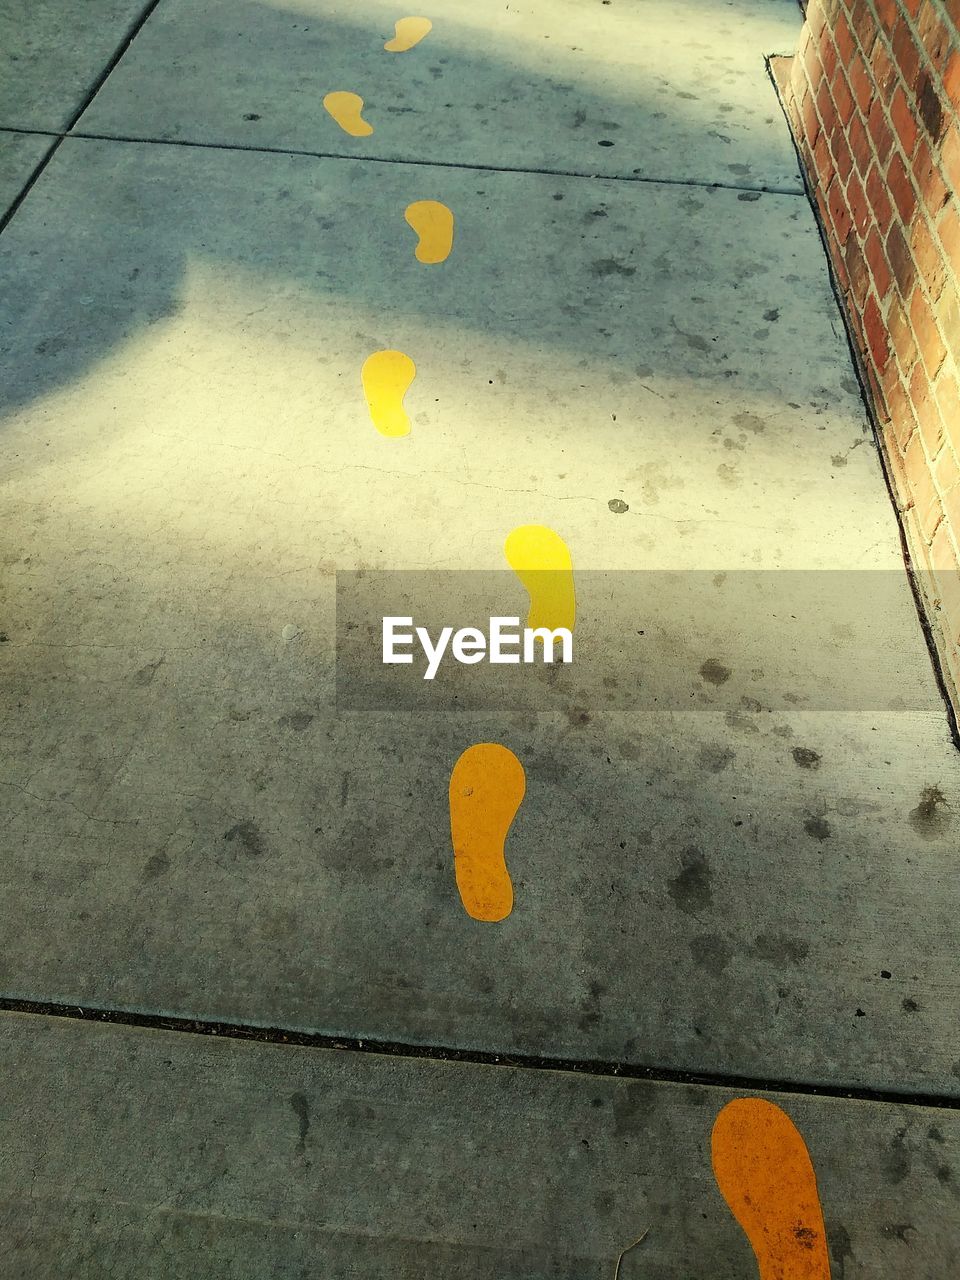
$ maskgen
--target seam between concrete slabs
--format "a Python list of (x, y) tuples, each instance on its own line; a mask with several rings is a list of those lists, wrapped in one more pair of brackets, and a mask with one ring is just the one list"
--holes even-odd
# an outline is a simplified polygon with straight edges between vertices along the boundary
[(751, 186), (727, 182), (634, 175), (626, 176), (553, 168), (484, 165), (477, 163), (396, 157), (370, 156), (290, 148), (198, 141), (186, 139), (170, 139), (96, 133), (73, 129), (53, 134), (44, 130), (19, 129), (15, 126), (0, 126), (0, 133), (30, 133), (56, 137), (58, 146), (66, 138), (139, 145), (165, 146), (216, 151), (276, 155), (292, 155), (322, 160), (331, 159), (352, 162), (439, 168), (479, 172), (508, 173), (579, 178), (588, 180), (702, 189), (715, 189), (803, 198), (806, 191), (765, 185)]

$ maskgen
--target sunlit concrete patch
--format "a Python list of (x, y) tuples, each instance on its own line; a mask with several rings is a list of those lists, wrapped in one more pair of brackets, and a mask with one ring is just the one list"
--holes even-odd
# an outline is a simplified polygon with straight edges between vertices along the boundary
[(322, 152), (331, 146), (319, 99), (330, 85), (351, 85), (377, 105), (376, 134), (367, 152), (378, 157), (649, 178), (679, 178), (757, 188), (802, 190), (790, 136), (764, 65), (765, 54), (795, 50), (800, 30), (800, 11), (788, 0), (737, 0), (719, 7), (707, 0), (647, 0), (639, 4), (538, 0), (492, 6), (469, 0), (441, 0), (430, 9), (434, 28), (416, 57), (385, 57), (382, 38), (398, 18), (394, 0), (212, 0), (200, 9), (190, 0), (164, 0), (84, 117), (81, 128), (130, 136), (260, 145)]
[(107, 67), (111, 59), (148, 6), (148, 0), (85, 0), (81, 5), (68, 0), (32, 0), (27, 8), (14, 2), (0, 5), (0, 126), (57, 130), (64, 128)]
[(384, 44), (384, 49), (389, 52), (406, 52), (417, 46), (429, 33), (432, 29), (432, 23), (430, 19), (422, 17), (406, 17), (398, 20), (395, 25), (395, 36)]
[[(107, 1273), (117, 1280), (180, 1280), (202, 1255), (205, 1273), (245, 1280), (318, 1274), (419, 1280), (426, 1272), (486, 1280), (611, 1278), (618, 1253), (646, 1227), (644, 1245), (625, 1259), (620, 1280), (649, 1273), (661, 1280), (684, 1280), (707, 1273), (718, 1280), (757, 1280), (751, 1249), (715, 1185), (710, 1166), (710, 1128), (731, 1096), (728, 1090), (254, 1043), (21, 1015), (0, 1014), (0, 1220), (9, 1271), (25, 1280)], [(765, 1099), (785, 1110), (803, 1134), (818, 1172), (834, 1280), (855, 1275), (941, 1280), (960, 1269), (960, 1218), (952, 1188), (960, 1174), (960, 1122), (956, 1111), (770, 1094)]]
[(34, 171), (54, 142), (55, 138), (19, 133), (0, 133), (0, 217), (2, 217), (28, 183)]
[[(441, 270), (417, 263), (401, 213), (426, 185), (424, 168), (68, 139), (0, 238), (0, 264), (11, 281), (0, 344), (0, 787), (8, 837), (0, 864), (0, 961), (7, 993), (422, 1041), (695, 1069), (959, 1092), (954, 1012), (960, 994), (955, 873), (960, 773), (907, 585), (901, 606), (875, 617), (877, 651), (897, 648), (927, 694), (901, 709), (809, 710), (807, 689), (778, 681), (731, 632), (720, 646), (694, 625), (667, 649), (657, 601), (639, 602), (633, 633), (645, 631), (686, 682), (691, 712), (638, 710), (629, 699), (644, 676), (646, 634), (612, 656), (607, 682), (542, 713), (503, 707), (441, 716), (336, 711), (334, 573), (336, 569), (497, 569), (513, 591), (502, 612), (522, 616), (529, 604), (521, 581), (507, 571), (503, 539), (511, 528), (538, 523), (559, 532), (576, 569), (889, 569), (902, 565), (895, 526), (807, 206), (790, 196), (740, 202), (736, 192), (429, 170), (429, 191), (460, 212), (457, 249)], [(457, 904), (452, 869), (447, 781), (466, 743), (504, 741), (524, 765), (526, 792), (506, 852), (517, 905), (496, 927), (479, 927)], [(374, 350), (408, 351), (421, 368), (406, 402), (413, 430), (395, 449), (370, 425), (359, 370)], [(836, 634), (830, 650), (853, 663), (872, 661)], [(587, 620), (602, 598), (578, 597)]]

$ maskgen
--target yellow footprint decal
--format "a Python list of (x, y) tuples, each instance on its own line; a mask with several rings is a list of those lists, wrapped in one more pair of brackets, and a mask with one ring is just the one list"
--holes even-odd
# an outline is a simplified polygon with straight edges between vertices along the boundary
[(506, 558), (531, 597), (526, 626), (532, 628), (574, 628), (576, 608), (572, 561), (568, 546), (554, 530), (540, 525), (526, 525), (515, 528), (507, 537), (504, 548)]
[(405, 219), (419, 237), (415, 255), (419, 262), (429, 264), (443, 263), (452, 251), (454, 231), (454, 220), (452, 212), (445, 204), (436, 201), (424, 200), (411, 203), (405, 211)]
[(364, 101), (360, 96), (351, 92), (337, 91), (326, 94), (322, 104), (344, 132), (355, 137), (369, 136), (374, 132), (373, 127), (361, 117)]
[(395, 25), (395, 37), (387, 41), (384, 46), (385, 50), (391, 52), (404, 52), (410, 50), (422, 41), (432, 29), (432, 23), (429, 19), (422, 17), (405, 17), (397, 21)]
[(757, 1097), (731, 1101), (718, 1115), (712, 1133), (712, 1164), (718, 1187), (754, 1250), (761, 1280), (831, 1280), (825, 1229), (814, 1169), (804, 1140), (786, 1113), (773, 1104)]
[(361, 374), (363, 388), (373, 425), (383, 435), (389, 437), (402, 437), (410, 433), (410, 420), (403, 407), (403, 400), (416, 375), (416, 367), (414, 361), (402, 351), (386, 350), (373, 353), (363, 364)]
[(474, 919), (487, 922), (499, 922), (510, 914), (513, 904), (513, 887), (504, 856), (506, 836), (525, 794), (525, 772), (518, 758), (508, 748), (496, 743), (479, 743), (471, 746), (460, 756), (452, 772), (449, 785), (450, 820), (457, 884), (464, 910)]

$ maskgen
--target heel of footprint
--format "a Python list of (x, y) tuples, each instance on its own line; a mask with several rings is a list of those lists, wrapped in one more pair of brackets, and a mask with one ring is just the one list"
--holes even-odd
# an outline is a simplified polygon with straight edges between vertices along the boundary
[(498, 922), (510, 915), (513, 905), (513, 884), (505, 861), (505, 844), (508, 832), (525, 794), (525, 774), (522, 764), (512, 751), (498, 743), (477, 743), (465, 750), (454, 765), (449, 784), (449, 805), (456, 880), (462, 903), (468, 915), (479, 921)]
[(789, 1116), (777, 1106), (760, 1098), (736, 1099), (723, 1108), (715, 1122), (711, 1139), (713, 1172), (722, 1195), (746, 1235), (756, 1257), (761, 1280), (830, 1280), (830, 1267), (823, 1217), (814, 1169), (805, 1142)]

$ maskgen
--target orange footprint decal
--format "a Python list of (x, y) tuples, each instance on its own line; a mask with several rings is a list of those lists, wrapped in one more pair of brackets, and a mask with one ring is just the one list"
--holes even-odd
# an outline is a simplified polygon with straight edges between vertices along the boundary
[(435, 201), (426, 200), (410, 203), (405, 212), (405, 219), (419, 237), (415, 255), (420, 263), (435, 264), (444, 262), (452, 250), (454, 230), (454, 219), (452, 211), (445, 204)]
[(404, 52), (411, 49), (421, 42), (432, 29), (432, 22), (426, 17), (405, 17), (395, 22), (395, 37), (387, 41), (384, 46), (385, 50), (391, 52)]
[(383, 435), (389, 437), (401, 437), (409, 434), (411, 427), (409, 418), (403, 407), (403, 400), (416, 375), (416, 365), (410, 357), (399, 351), (387, 350), (373, 353), (362, 365), (361, 378), (364, 392), (371, 418), (376, 429)]
[(805, 1142), (790, 1118), (779, 1107), (762, 1099), (746, 1098), (731, 1101), (717, 1116), (712, 1135), (712, 1164), (718, 1187), (753, 1248), (759, 1266), (760, 1280), (831, 1280), (825, 1229), (814, 1169)]
[(355, 137), (370, 136), (374, 131), (372, 125), (362, 118), (363, 98), (352, 92), (336, 91), (327, 94), (323, 100), (324, 107), (345, 133)]
[(498, 743), (477, 743), (465, 750), (454, 765), (449, 784), (450, 819), (457, 885), (464, 908), (474, 920), (497, 922), (507, 917), (513, 908), (513, 885), (505, 862), (504, 847), (508, 832), (525, 794), (525, 774), (522, 764), (512, 751)]

